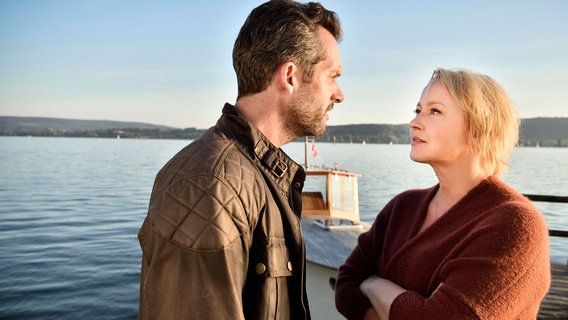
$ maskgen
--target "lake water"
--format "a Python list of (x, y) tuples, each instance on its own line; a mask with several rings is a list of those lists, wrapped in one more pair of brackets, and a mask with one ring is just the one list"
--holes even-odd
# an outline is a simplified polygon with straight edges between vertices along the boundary
[[(145, 216), (154, 176), (167, 160), (189, 142), (180, 140), (151, 140), (0, 137), (0, 319), (136, 319), (138, 299), (139, 273), (141, 254), (137, 238), (137, 232)], [(336, 162), (343, 169), (362, 174), (359, 178), (359, 198), (362, 220), (370, 223), (389, 199), (403, 190), (431, 186), (437, 182), (429, 166), (412, 162), (408, 157), (409, 145), (316, 144), (319, 155), (315, 159), (309, 154), (310, 164), (333, 166)], [(568, 196), (568, 171), (565, 167), (568, 156), (568, 149), (546, 148), (518, 148), (513, 152), (511, 161), (512, 167), (504, 177), (505, 181), (524, 193)], [(568, 230), (568, 204), (536, 203), (552, 229)], [(566, 261), (568, 239), (551, 238), (551, 251), (554, 260)], [(292, 143), (284, 147), (287, 153), (299, 162), (304, 163), (304, 143)]]

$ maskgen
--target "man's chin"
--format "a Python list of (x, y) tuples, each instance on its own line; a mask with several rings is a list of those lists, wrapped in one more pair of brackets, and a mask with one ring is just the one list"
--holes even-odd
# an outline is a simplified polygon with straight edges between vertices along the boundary
[(324, 135), (327, 130), (327, 125), (325, 123), (319, 128), (315, 129), (312, 135), (318, 137)]

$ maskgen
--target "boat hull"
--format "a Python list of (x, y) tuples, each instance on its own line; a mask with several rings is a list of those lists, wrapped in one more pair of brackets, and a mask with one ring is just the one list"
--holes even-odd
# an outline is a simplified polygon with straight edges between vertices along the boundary
[(334, 293), (328, 279), (337, 277), (337, 269), (324, 266), (309, 261), (306, 265), (307, 279), (307, 291), (311, 313), (312, 320), (344, 320), (345, 318), (336, 310), (335, 303)]

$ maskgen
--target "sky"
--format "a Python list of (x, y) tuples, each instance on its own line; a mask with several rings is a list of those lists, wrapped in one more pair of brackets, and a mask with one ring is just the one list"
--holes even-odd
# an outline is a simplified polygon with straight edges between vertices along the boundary
[[(209, 128), (219, 118), (223, 104), (236, 102), (237, 87), (231, 57), (233, 44), (239, 29), (251, 10), (264, 1), (242, 0), (237, 1), (183, 0), (148, 1), (143, 0), (0, 0), (0, 115), (142, 122), (182, 128)], [(522, 118), (547, 117), (568, 117), (568, 0), (492, 0), (452, 1), (321, 0), (322, 4), (339, 15), (345, 33), (340, 45), (343, 74), (338, 80), (346, 99), (331, 111), (328, 125), (361, 124), (400, 124), (409, 122), (421, 93), (435, 68), (463, 68), (491, 76), (505, 88)]]

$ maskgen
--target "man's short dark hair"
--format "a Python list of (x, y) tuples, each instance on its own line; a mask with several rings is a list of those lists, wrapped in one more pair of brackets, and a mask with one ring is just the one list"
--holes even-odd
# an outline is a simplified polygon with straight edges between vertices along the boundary
[(313, 66), (326, 58), (326, 54), (319, 39), (318, 28), (322, 27), (329, 31), (339, 42), (342, 37), (342, 31), (339, 19), (335, 12), (327, 10), (319, 3), (312, 2), (304, 4), (288, 0), (273, 0), (260, 5), (251, 12), (241, 29), (235, 42), (233, 52), (233, 65), (236, 73), (238, 85), (238, 98), (260, 92), (266, 89), (276, 68), (285, 62), (292, 62), (299, 66), (304, 72), (304, 81), (310, 82), (313, 75)]

